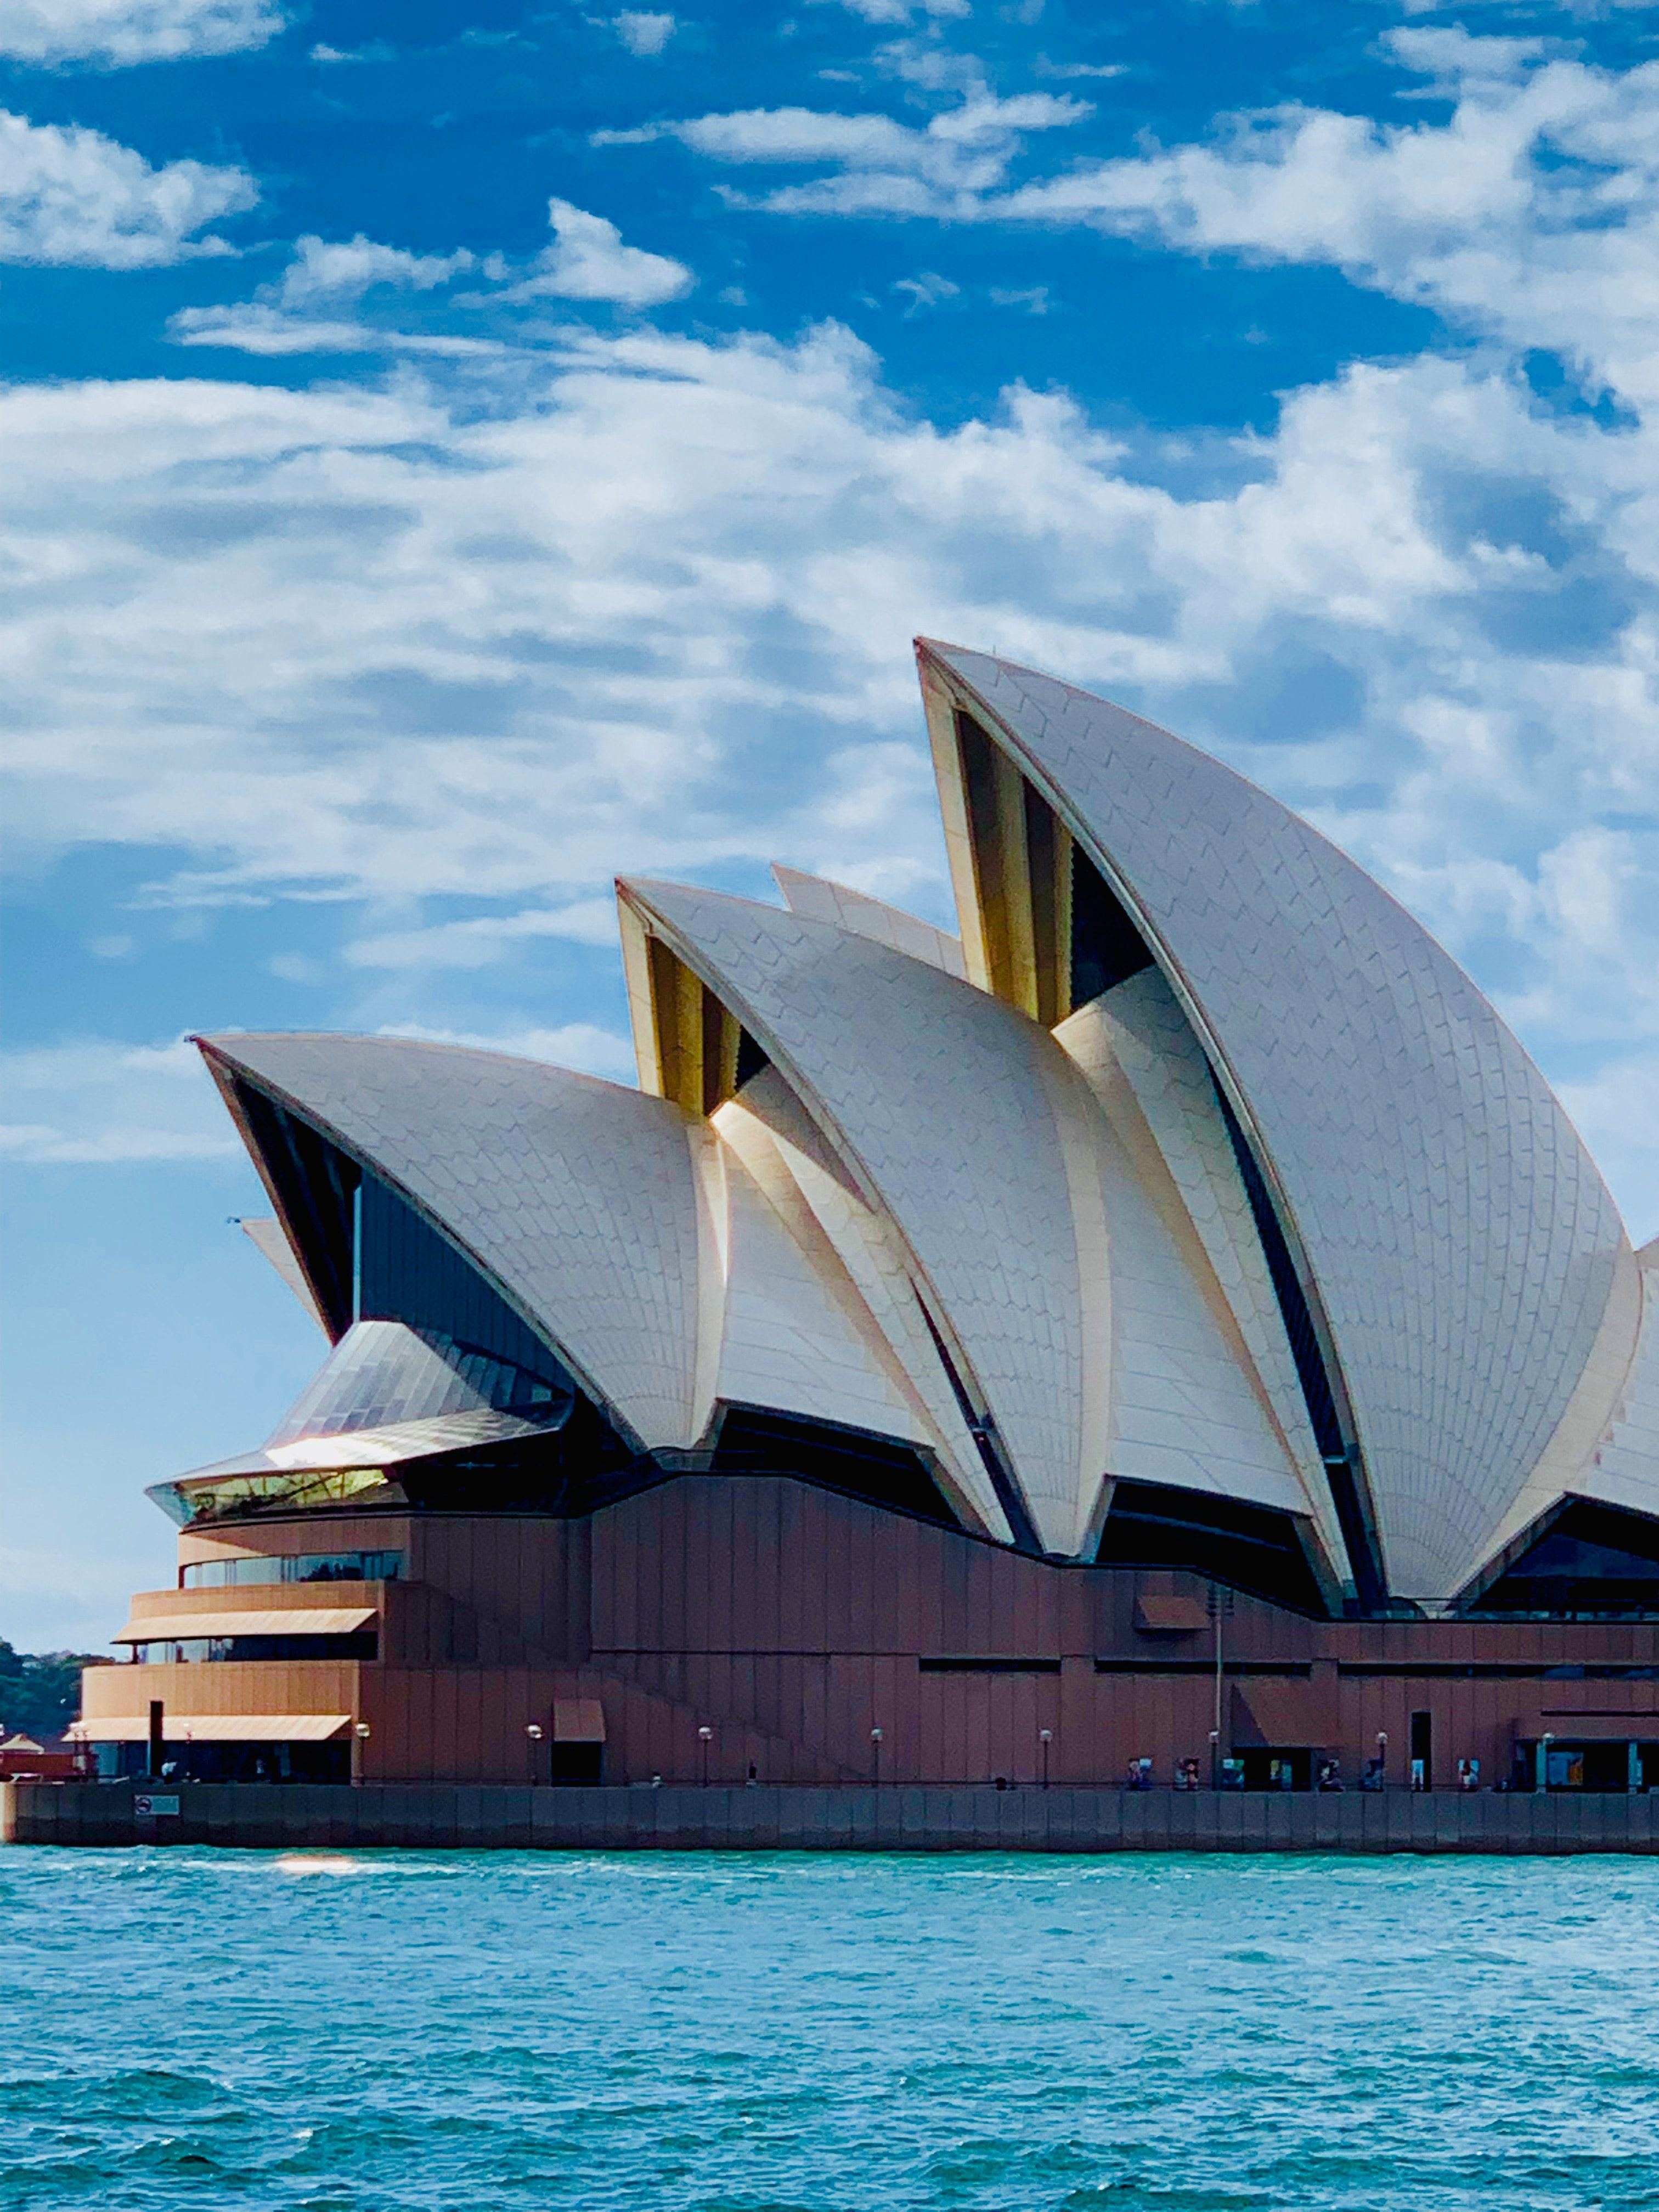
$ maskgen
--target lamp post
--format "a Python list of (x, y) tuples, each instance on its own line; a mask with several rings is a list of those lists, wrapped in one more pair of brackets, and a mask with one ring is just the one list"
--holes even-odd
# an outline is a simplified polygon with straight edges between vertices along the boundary
[(1219, 1750), (1220, 1736), (1218, 1729), (1212, 1729), (1209, 1735), (1212, 1790), (1218, 1790), (1220, 1784), (1220, 1756)]
[(872, 1751), (874, 1784), (879, 1788), (881, 1778), (881, 1747), (884, 1738), (881, 1726), (872, 1727), (870, 1736)]
[(1046, 1790), (1049, 1785), (1049, 1759), (1053, 1733), (1050, 1729), (1045, 1727), (1039, 1730), (1039, 1740), (1041, 1749), (1042, 1787)]
[(1540, 1736), (1538, 1755), (1536, 1789), (1539, 1794), (1547, 1794), (1548, 1787), (1548, 1765), (1550, 1749), (1554, 1739), (1552, 1732), (1546, 1732)]
[(533, 1785), (537, 1778), (538, 1747), (543, 1740), (544, 1731), (540, 1725), (532, 1722), (527, 1724), (526, 1731), (527, 1753), (527, 1772), (529, 1782)]
[(366, 1721), (359, 1720), (354, 1726), (351, 1746), (351, 1778), (354, 1784), (361, 1784), (362, 1778), (362, 1765), (365, 1749), (372, 1733), (371, 1724)]
[(705, 1724), (699, 1727), (698, 1733), (702, 1748), (702, 1783), (705, 1790), (708, 1784), (710, 1747), (713, 1735), (712, 1728)]
[(1378, 1788), (1386, 1792), (1388, 1780), (1387, 1765), (1388, 1735), (1386, 1730), (1379, 1730), (1376, 1736)]

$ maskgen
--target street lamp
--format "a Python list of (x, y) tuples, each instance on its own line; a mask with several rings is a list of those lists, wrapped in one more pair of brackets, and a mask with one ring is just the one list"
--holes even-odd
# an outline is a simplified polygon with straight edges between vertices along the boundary
[(1039, 1732), (1042, 1768), (1042, 1787), (1046, 1790), (1049, 1784), (1049, 1757), (1054, 1732), (1045, 1726)]
[(1378, 1788), (1385, 1792), (1388, 1782), (1387, 1765), (1388, 1735), (1386, 1730), (1379, 1730), (1376, 1736)]
[(1218, 1729), (1212, 1729), (1209, 1733), (1211, 1772), (1212, 1790), (1218, 1790), (1220, 1784), (1220, 1755), (1219, 1752), (1220, 1735)]
[(1554, 1739), (1553, 1732), (1546, 1732), (1540, 1736), (1538, 1757), (1536, 1789), (1539, 1793), (1547, 1793), (1548, 1787), (1548, 1765), (1550, 1749)]
[(362, 1764), (365, 1749), (372, 1733), (371, 1723), (360, 1720), (355, 1724), (351, 1747), (352, 1782), (359, 1784), (362, 1778)]
[(883, 1729), (878, 1726), (873, 1726), (870, 1732), (874, 1766), (874, 1782), (876, 1786), (879, 1787), (881, 1777), (880, 1772), (881, 1748), (883, 1739)]
[(699, 1727), (698, 1735), (702, 1747), (702, 1786), (707, 1788), (709, 1778), (709, 1757), (713, 1732), (711, 1726), (705, 1724)]
[(540, 1725), (532, 1722), (526, 1725), (527, 1770), (529, 1781), (533, 1784), (537, 1778), (538, 1747), (543, 1740), (544, 1731)]

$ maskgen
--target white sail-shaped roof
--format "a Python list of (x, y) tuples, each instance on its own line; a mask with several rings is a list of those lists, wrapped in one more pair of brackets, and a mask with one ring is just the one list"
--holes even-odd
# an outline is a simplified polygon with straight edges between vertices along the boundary
[(932, 1448), (937, 1473), (966, 1524), (1007, 1543), (1014, 1539), (915, 1296), (908, 1255), (883, 1213), (867, 1202), (775, 1066), (768, 1066), (744, 1085), (739, 1097), (720, 1107), (713, 1124), (789, 1225), (798, 1244), (815, 1256), (817, 1274), (834, 1286), (844, 1281), (858, 1330), (915, 1415), (915, 1433)]
[(1622, 1386), (1613, 1423), (1587, 1469), (1571, 1487), (1604, 1502), (1659, 1517), (1659, 1239), (1655, 1239), (1638, 1254), (1642, 1307), (1637, 1349)]
[(858, 1180), (895, 1223), (990, 1413), (1044, 1547), (1070, 1555), (1079, 1548), (1105, 1465), (1105, 1392), (1111, 1356), (1104, 1267), (1083, 1264), (1091, 1194), (1086, 1153), (1094, 1140), (1092, 1103), (1079, 1074), (1044, 1030), (969, 985), (873, 939), (796, 915), (702, 890), (630, 881), (622, 890), (754, 1036), (807, 1103)]
[(961, 939), (849, 887), (775, 863), (771, 871), (791, 911), (872, 938), (963, 979), (967, 975)]
[(710, 1143), (707, 1131), (669, 1103), (580, 1073), (490, 1052), (397, 1039), (313, 1035), (239, 1035), (202, 1041), (211, 1061), (273, 1097), (399, 1190), (471, 1261), (644, 1448), (693, 1445), (708, 1419), (708, 1389), (699, 1389), (699, 1352), (708, 1367), (708, 1322), (699, 1316), (700, 1243), (713, 1232), (692, 1148)]
[(277, 1220), (271, 1217), (240, 1218), (238, 1226), (275, 1271), (313, 1320), (327, 1334), (326, 1324), (312, 1289)]
[(783, 1411), (929, 1446), (933, 1437), (879, 1350), (873, 1325), (860, 1314), (855, 1292), (830, 1250), (816, 1251), (766, 1194), (727, 1135), (743, 1109), (728, 1103), (716, 1117), (723, 1203), (718, 1225), (724, 1282), (724, 1321), (715, 1391), (721, 1401)]
[(1105, 1218), (1112, 1334), (1107, 1462), (1112, 1475), (1241, 1498), (1299, 1516), (1311, 1516), (1314, 1505), (1251, 1370), (1231, 1313), (1177, 1203), (1161, 1208), (1139, 1164), (1109, 1125), (1094, 1150)]
[(953, 647), (923, 644), (923, 669), (1011, 754), (1116, 892), (1146, 939), (1250, 1137), (1325, 1320), (1358, 1441), (1391, 1589), (1425, 1601), (1449, 1597), (1499, 1525), (1558, 1428), (1595, 1349), (1626, 1243), (1613, 1201), (1545, 1079), (1471, 981), (1410, 915), (1308, 823), (1220, 763), (1143, 720), (1054, 679)]
[[(1141, 1181), (1155, 1192), (1162, 1174), (1173, 1187), (1168, 1210), (1200, 1249), (1188, 1254), (1188, 1268), (1222, 1300), (1238, 1337), (1237, 1362), (1259, 1388), (1283, 1453), (1295, 1468), (1332, 1560), (1341, 1560), (1343, 1546), (1281, 1312), (1201, 1049), (1159, 970), (1151, 965), (1083, 1006), (1055, 1028), (1055, 1038), (1079, 1066), (1122, 1141), (1140, 1163)], [(1156, 1162), (1145, 1158), (1147, 1145), (1156, 1149)]]

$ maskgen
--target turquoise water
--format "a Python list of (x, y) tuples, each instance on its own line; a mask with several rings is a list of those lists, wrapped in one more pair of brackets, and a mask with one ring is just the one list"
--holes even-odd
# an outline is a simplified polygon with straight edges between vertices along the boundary
[(1073, 1859), (386, 1853), (352, 1857), (175, 1850), (0, 1852), (0, 2205), (130, 2212), (504, 2212), (563, 2206), (696, 2212), (1244, 2212), (1244, 2209), (1659, 2208), (1659, 1862), (1146, 1857)]

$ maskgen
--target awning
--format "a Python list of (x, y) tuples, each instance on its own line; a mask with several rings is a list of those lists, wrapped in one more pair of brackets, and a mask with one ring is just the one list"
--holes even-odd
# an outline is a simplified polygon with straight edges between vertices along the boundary
[(607, 1740), (602, 1703), (596, 1699), (555, 1700), (553, 1710), (553, 1741), (563, 1743), (603, 1743)]
[[(170, 1745), (201, 1742), (326, 1741), (340, 1736), (352, 1726), (349, 1715), (283, 1714), (201, 1714), (167, 1711), (164, 1715), (163, 1739)], [(84, 1718), (73, 1723), (65, 1734), (79, 1742), (148, 1741), (149, 1734), (149, 1716), (124, 1715)]]
[(1514, 1724), (1516, 1741), (1536, 1741), (1547, 1731), (1559, 1747), (1576, 1742), (1659, 1741), (1659, 1714), (1650, 1710), (1644, 1712), (1607, 1713), (1604, 1712), (1562, 1711), (1517, 1716)]
[(173, 1613), (131, 1619), (111, 1641), (131, 1644), (209, 1638), (319, 1636), (348, 1634), (374, 1623), (377, 1611), (373, 1607), (296, 1607), (290, 1609), (253, 1609)]
[(1188, 1595), (1142, 1595), (1136, 1598), (1133, 1626), (1143, 1633), (1193, 1633), (1207, 1626), (1209, 1617), (1204, 1602)]

